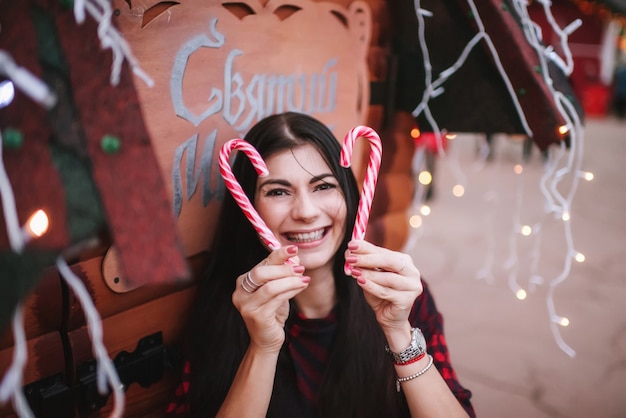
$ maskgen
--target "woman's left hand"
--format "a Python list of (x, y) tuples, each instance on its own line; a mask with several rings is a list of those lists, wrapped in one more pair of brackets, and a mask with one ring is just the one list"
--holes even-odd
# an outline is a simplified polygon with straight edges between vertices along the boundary
[(365, 298), (374, 311), (377, 319), (383, 330), (398, 329), (407, 323), (414, 301), (423, 291), (420, 274), (409, 255), (373, 245), (367, 241), (357, 240), (349, 242), (345, 255), (351, 274), (364, 291)]

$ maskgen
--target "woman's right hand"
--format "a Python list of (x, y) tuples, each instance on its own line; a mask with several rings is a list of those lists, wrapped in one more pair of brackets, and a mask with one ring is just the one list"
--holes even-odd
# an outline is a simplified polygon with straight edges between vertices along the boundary
[(271, 252), (269, 256), (247, 272), (238, 277), (237, 284), (232, 296), (233, 304), (240, 313), (244, 321), (250, 337), (250, 345), (257, 349), (268, 352), (278, 352), (285, 340), (284, 324), (289, 314), (289, 300), (306, 288), (311, 278), (303, 276), (304, 267), (300, 265), (297, 255), (298, 248), (294, 245), (279, 248)]

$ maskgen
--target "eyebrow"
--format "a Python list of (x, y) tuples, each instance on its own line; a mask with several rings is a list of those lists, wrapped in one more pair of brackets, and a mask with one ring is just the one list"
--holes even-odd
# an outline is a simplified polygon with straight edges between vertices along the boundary
[[(282, 179), (269, 179), (259, 184), (258, 189), (260, 189), (267, 185), (280, 185), (288, 187), (292, 185), (289, 181)], [(314, 176), (310, 179), (309, 184), (314, 184), (325, 179), (329, 177), (334, 177), (333, 173), (325, 173), (318, 175)]]

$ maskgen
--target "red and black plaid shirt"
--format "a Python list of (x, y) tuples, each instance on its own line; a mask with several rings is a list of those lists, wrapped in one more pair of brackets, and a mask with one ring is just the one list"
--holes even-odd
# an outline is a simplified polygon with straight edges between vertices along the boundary
[[(305, 399), (311, 402), (315, 402), (315, 395), (321, 380), (321, 373), (328, 358), (328, 354), (336, 327), (336, 315), (334, 311), (327, 318), (319, 319), (307, 319), (300, 315), (292, 321), (287, 339), (288, 349), (294, 364), (298, 389)], [(433, 297), (424, 282), (424, 291), (414, 304), (409, 320), (413, 327), (417, 327), (421, 329), (426, 339), (429, 354), (433, 356), (434, 364), (457, 399), (471, 418), (476, 416), (470, 401), (471, 392), (460, 385), (451, 363), (443, 331), (443, 319), (436, 307)], [(168, 406), (167, 413), (171, 415), (186, 415), (189, 411), (189, 406), (187, 402), (191, 370), (190, 362), (185, 362), (182, 380), (176, 390), (174, 401)]]

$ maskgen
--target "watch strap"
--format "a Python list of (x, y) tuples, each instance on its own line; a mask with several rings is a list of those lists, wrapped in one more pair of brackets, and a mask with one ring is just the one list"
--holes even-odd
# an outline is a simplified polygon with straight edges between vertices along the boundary
[(426, 342), (422, 332), (419, 328), (416, 327), (411, 329), (411, 344), (405, 349), (398, 353), (391, 351), (387, 344), (385, 348), (388, 353), (396, 365), (402, 365), (410, 363), (418, 357), (423, 357), (426, 352)]

